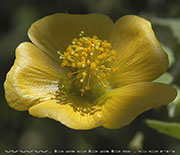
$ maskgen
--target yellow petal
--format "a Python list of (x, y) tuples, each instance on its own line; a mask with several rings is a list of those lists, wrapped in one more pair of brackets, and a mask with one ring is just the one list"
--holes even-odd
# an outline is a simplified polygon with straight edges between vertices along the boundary
[(71, 42), (73, 38), (78, 38), (79, 36), (80, 31), (84, 31), (85, 35), (91, 36), (96, 35), (101, 39), (107, 39), (111, 28), (113, 24), (112, 20), (108, 17), (104, 15), (93, 14), (83, 15), (73, 15), (61, 13), (56, 13), (58, 14), (51, 15), (46, 17), (39, 20), (33, 24), (32, 25), (28, 32), (29, 37), (33, 43), (39, 47), (44, 51), (46, 52), (55, 59), (57, 59), (56, 55), (58, 50), (63, 51), (67, 48), (68, 44), (71, 43)]
[(58, 100), (52, 100), (43, 102), (37, 105), (33, 106), (29, 109), (29, 113), (34, 116), (42, 118), (47, 117), (58, 121), (70, 128), (75, 129), (79, 129), (83, 130), (87, 129), (91, 129), (99, 126), (102, 125), (100, 110), (98, 107), (79, 97), (74, 96), (70, 98), (66, 104), (60, 103), (59, 104)]
[(117, 58), (114, 62), (113, 65), (118, 68), (118, 72), (116, 76), (114, 76), (112, 80), (114, 86), (118, 87), (123, 85), (146, 81), (148, 82), (153, 80), (157, 78), (167, 70), (168, 66), (168, 59), (167, 55), (163, 50), (160, 44), (157, 40), (151, 26), (150, 22), (140, 17), (132, 15), (128, 15), (122, 17), (115, 23), (109, 38), (111, 43), (113, 44), (113, 48), (117, 51)]
[(13, 66), (7, 75), (7, 77), (4, 85), (5, 87), (5, 93), (8, 104), (15, 109), (20, 110), (26, 110), (33, 105), (34, 105), (42, 101), (49, 99), (55, 91), (57, 91), (58, 87), (61, 83), (65, 77), (64, 73), (60, 67), (60, 65), (54, 62), (48, 55), (43, 52), (38, 48), (32, 44), (30, 43), (22, 43), (17, 47), (16, 52), (16, 58), (15, 62)]
[(156, 83), (155, 83), (144, 82), (140, 83), (129, 85), (119, 88), (113, 90), (107, 93), (99, 99), (99, 106), (102, 106), (102, 116), (105, 121), (103, 126), (107, 128), (109, 128), (114, 129), (119, 128), (128, 124), (135, 119), (138, 115), (151, 108), (160, 106), (161, 105), (166, 105), (172, 101), (173, 101), (177, 94), (177, 91), (172, 87), (164, 84)]

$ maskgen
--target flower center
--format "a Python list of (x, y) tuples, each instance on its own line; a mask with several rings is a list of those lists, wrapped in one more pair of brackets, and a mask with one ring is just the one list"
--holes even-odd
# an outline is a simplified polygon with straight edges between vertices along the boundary
[(62, 52), (58, 51), (59, 56), (60, 54), (60, 58), (62, 61), (61, 66), (63, 67), (67, 67), (70, 71), (68, 72), (68, 76), (70, 79), (70, 84), (74, 83), (79, 89), (82, 97), (85, 92), (86, 91), (91, 90), (92, 86), (92, 85), (91, 81), (95, 81), (92, 79), (96, 79), (98, 85), (103, 86), (101, 87), (106, 88), (108, 87), (108, 83), (107, 78), (109, 77), (110, 73), (118, 71), (116, 70), (118, 69), (111, 67), (107, 67), (107, 64), (112, 61), (116, 58), (116, 51), (112, 49), (112, 44), (107, 41), (98, 39), (98, 37), (94, 35), (93, 37), (85, 36), (84, 35), (84, 31), (80, 31), (79, 38), (74, 38), (72, 42), (68, 46), (65, 52)]

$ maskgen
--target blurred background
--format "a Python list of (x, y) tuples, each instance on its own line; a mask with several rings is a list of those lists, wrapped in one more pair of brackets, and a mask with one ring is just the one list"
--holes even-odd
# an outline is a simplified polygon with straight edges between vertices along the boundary
[(52, 151), (55, 149), (68, 150), (66, 149), (81, 150), (95, 149), (102, 150), (114, 149), (125, 150), (139, 150), (137, 149), (146, 150), (150, 149), (153, 150), (165, 149), (163, 150), (175, 150), (177, 155), (180, 154), (180, 140), (160, 133), (148, 127), (145, 123), (145, 119), (151, 119), (160, 120), (168, 122), (180, 122), (180, 119), (178, 111), (178, 100), (168, 106), (161, 107), (157, 109), (153, 109), (146, 112), (141, 115), (133, 122), (127, 126), (117, 130), (109, 130), (100, 127), (92, 130), (82, 131), (75, 131), (53, 120), (47, 118), (43, 119), (39, 119), (31, 116), (26, 112), (21, 112), (11, 109), (5, 101), (3, 84), (7, 73), (13, 64), (15, 57), (15, 49), (21, 42), (30, 41), (27, 35), (27, 31), (33, 22), (45, 16), (56, 13), (82, 14), (93, 13), (100, 13), (108, 15), (115, 21), (120, 17), (127, 14), (134, 14), (145, 18), (152, 22), (154, 30), (158, 39), (162, 44), (165, 51), (169, 54), (170, 66), (167, 74), (166, 74), (158, 80), (162, 82), (174, 85), (179, 89), (180, 81), (180, 1), (176, 0), (107, 0), (34, 0), (16, 0), (0, 0), (0, 85), (0, 154), (7, 154), (4, 150), (17, 149), (26, 150), (24, 149), (48, 150)]

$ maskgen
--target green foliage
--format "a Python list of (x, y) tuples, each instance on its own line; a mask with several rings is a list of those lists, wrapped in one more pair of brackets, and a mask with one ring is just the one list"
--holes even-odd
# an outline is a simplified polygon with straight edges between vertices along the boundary
[(170, 67), (174, 64), (175, 60), (175, 59), (172, 49), (164, 45), (162, 45), (163, 48), (166, 53), (167, 53), (169, 61), (169, 67)]
[(161, 133), (166, 134), (170, 136), (172, 136), (176, 138), (180, 139), (180, 124), (178, 123), (170, 123), (161, 121), (153, 120), (146, 120), (146, 124), (150, 127), (156, 130)]
[[(168, 27), (171, 31), (173, 36), (177, 39), (177, 43), (180, 44), (180, 18), (161, 18), (155, 17), (151, 18), (151, 20), (154, 24), (161, 26), (165, 26)], [(177, 88), (178, 92), (178, 96), (177, 97), (173, 102), (168, 105), (168, 111), (169, 117), (174, 118), (174, 117), (179, 118), (180, 118), (180, 88)], [(163, 48), (168, 55), (169, 59), (169, 67), (171, 67), (173, 63), (174, 65), (175, 59), (172, 49), (164, 45), (162, 45)], [(169, 84), (174, 80), (171, 74), (167, 73), (161, 76), (161, 77), (154, 81), (159, 82), (160, 82), (164, 83)], [(176, 67), (177, 69), (176, 73), (178, 76), (179, 72), (179, 68), (178, 66)], [(179, 55), (179, 48), (173, 52), (177, 52), (176, 56), (177, 55)], [(177, 80), (179, 79), (177, 78), (176, 78)], [(174, 81), (175, 83), (177, 82), (175, 81)]]
[(155, 80), (154, 81), (154, 82), (158, 82), (162, 83), (169, 84), (173, 81), (173, 77), (170, 73), (166, 72), (168, 73), (165, 73), (157, 79)]
[(173, 118), (173, 117), (177, 117), (180, 118), (180, 88), (177, 88), (178, 94), (176, 98), (173, 102), (168, 105), (168, 112), (169, 116)]
[[(169, 28), (172, 34), (172, 35), (176, 40), (174, 43), (171, 39), (170, 41), (173, 42), (172, 47), (174, 47), (173, 50), (173, 52), (171, 48), (164, 45), (162, 45), (162, 46), (164, 50), (167, 54), (169, 59), (169, 68), (173, 70), (170, 70), (175, 73), (176, 71), (176, 75), (174, 78), (170, 73), (166, 73), (162, 75), (162, 76), (155, 80), (155, 82), (159, 82), (169, 84), (173, 83), (172, 82), (177, 85), (178, 84), (178, 79), (177, 77), (179, 73), (179, 68), (176, 62), (178, 61), (179, 53), (179, 48), (176, 48), (179, 46), (180, 42), (180, 18), (175, 19), (175, 18), (169, 19), (171, 18), (162, 18), (155, 17), (151, 18), (151, 20), (152, 23), (157, 25), (161, 27), (164, 27)], [(160, 121), (156, 120), (146, 120), (146, 124), (150, 127), (161, 133), (180, 139), (180, 123), (178, 123), (172, 122), (174, 123)], [(177, 97), (176, 98), (173, 102), (168, 105), (168, 111), (169, 117), (173, 118), (177, 118), (177, 121), (180, 117), (180, 88), (177, 86), (176, 86), (178, 93)], [(166, 36), (165, 34), (164, 37), (168, 38), (166, 41), (167, 45), (168, 44), (169, 38), (166, 33)], [(159, 31), (162, 36), (164, 35), (162, 33), (164, 31)], [(175, 61), (175, 56), (173, 55), (176, 55), (176, 59)]]
[(177, 40), (180, 45), (180, 18), (172, 19), (164, 18), (166, 19), (155, 17), (154, 17), (151, 19), (153, 23), (161, 26), (167, 26), (171, 29), (172, 33)]

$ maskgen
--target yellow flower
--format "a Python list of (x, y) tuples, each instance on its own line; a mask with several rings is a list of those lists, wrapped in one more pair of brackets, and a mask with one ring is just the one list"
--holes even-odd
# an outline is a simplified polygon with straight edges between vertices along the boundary
[(17, 110), (24, 111), (28, 110), (31, 115), (42, 118), (47, 117), (56, 120), (69, 127), (75, 129), (89, 129), (101, 126), (112, 129), (116, 129), (128, 124), (136, 118), (140, 114), (148, 109), (162, 105), (166, 105), (176, 97), (176, 91), (173, 87), (163, 84), (151, 82), (164, 73), (168, 67), (168, 57), (157, 40), (151, 27), (151, 23), (140, 17), (132, 15), (123, 16), (114, 23), (110, 18), (104, 15), (97, 14), (81, 15), (73, 15), (58, 13), (41, 19), (34, 23), (28, 31), (28, 35), (33, 43), (25, 42), (20, 44), (16, 50), (16, 59), (13, 66), (7, 75), (5, 83), (5, 93), (8, 104), (13, 108)]

